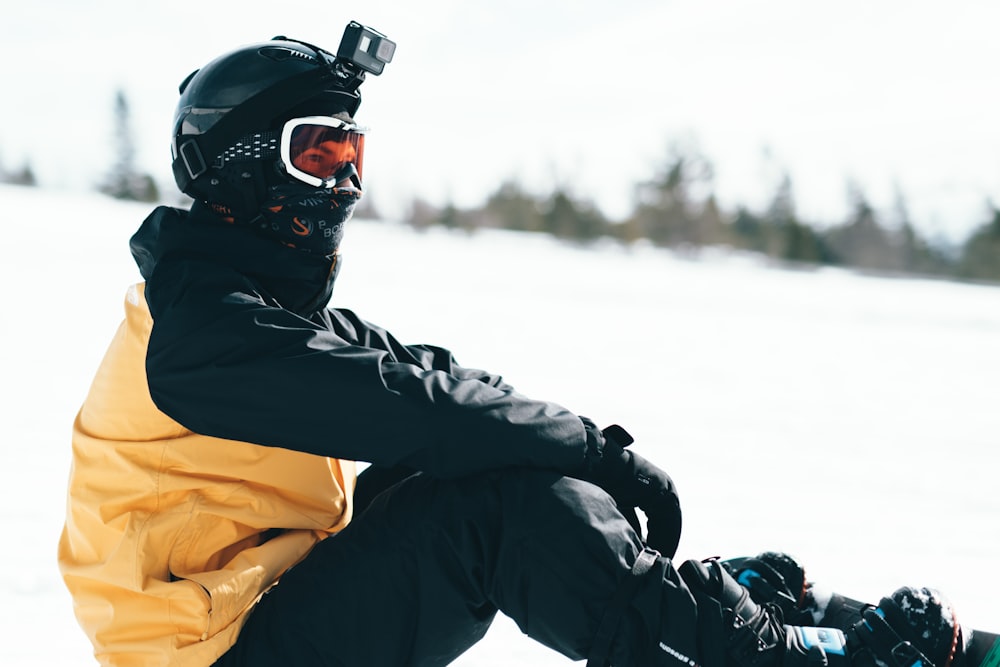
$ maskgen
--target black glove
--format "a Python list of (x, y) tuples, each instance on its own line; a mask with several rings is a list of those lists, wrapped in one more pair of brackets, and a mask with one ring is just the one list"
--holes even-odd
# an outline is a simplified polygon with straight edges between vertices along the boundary
[(639, 507), (647, 517), (647, 531), (646, 544), (669, 558), (675, 555), (681, 532), (681, 513), (678, 496), (672, 480), (665, 472), (642, 457), (625, 449), (634, 439), (620, 426), (612, 425), (602, 431), (589, 419), (581, 418), (586, 429), (588, 453), (583, 478), (601, 487), (613, 497), (622, 512), (631, 522), (635, 521), (634, 508)]

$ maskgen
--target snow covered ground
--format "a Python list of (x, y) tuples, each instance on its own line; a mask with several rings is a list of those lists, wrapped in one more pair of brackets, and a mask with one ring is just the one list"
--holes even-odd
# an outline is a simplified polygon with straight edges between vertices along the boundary
[[(788, 271), (769, 268), (747, 258), (717, 257), (693, 261), (654, 249), (573, 248), (539, 237), (496, 232), (473, 236), (435, 231), (420, 234), (397, 225), (354, 221), (346, 234), (344, 267), (333, 300), (396, 332), (404, 341), (445, 344), (463, 364), (497, 370), (523, 392), (557, 401), (602, 423), (621, 422), (637, 436), (636, 449), (668, 470), (679, 485), (686, 516), (680, 558), (750, 554), (766, 548), (782, 548), (801, 558), (812, 577), (853, 596), (875, 599), (906, 583), (940, 587), (955, 601), (961, 621), (1000, 630), (996, 568), (1000, 560), (1000, 405), (1000, 288), (942, 282), (864, 277), (837, 270)], [(0, 269), (4, 298), (0, 313), (3, 445), (0, 449), (0, 664), (9, 667), (72, 667), (92, 664), (89, 645), (77, 626), (56, 569), (55, 551), (62, 519), (71, 422), (106, 345), (119, 320), (126, 286), (139, 278), (128, 254), (128, 238), (149, 208), (84, 195), (0, 186), (3, 217)], [(484, 641), (455, 663), (463, 667), (567, 664), (563, 658), (522, 638), (513, 623), (501, 618)]]

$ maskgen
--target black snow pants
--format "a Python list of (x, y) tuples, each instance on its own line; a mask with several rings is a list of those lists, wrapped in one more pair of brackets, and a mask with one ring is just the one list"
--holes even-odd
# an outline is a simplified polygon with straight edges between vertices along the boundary
[(499, 608), (515, 621), (525, 634), (575, 661), (588, 658), (599, 630), (611, 640), (607, 660), (620, 667), (668, 664), (659, 643), (666, 638), (674, 649), (695, 657), (695, 603), (669, 560), (660, 556), (628, 595), (619, 593), (629, 580), (636, 583), (632, 569), (644, 547), (606, 492), (588, 483), (541, 470), (511, 469), (451, 480), (434, 479), (422, 474), (410, 476), (377, 496), (343, 531), (323, 541), (259, 601), (233, 648), (216, 663), (217, 667), (311, 666), (372, 667), (436, 666), (448, 664), (484, 636)]

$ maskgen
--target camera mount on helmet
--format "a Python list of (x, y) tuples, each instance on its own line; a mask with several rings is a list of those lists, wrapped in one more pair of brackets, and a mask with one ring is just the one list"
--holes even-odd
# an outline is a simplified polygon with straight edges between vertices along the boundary
[(278, 40), (296, 42), (312, 49), (326, 61), (328, 65), (341, 80), (343, 88), (347, 91), (356, 91), (365, 78), (367, 72), (379, 76), (384, 69), (385, 65), (391, 61), (397, 45), (384, 35), (355, 21), (351, 21), (347, 26), (335, 57), (321, 48), (307, 42), (277, 35), (273, 40)]

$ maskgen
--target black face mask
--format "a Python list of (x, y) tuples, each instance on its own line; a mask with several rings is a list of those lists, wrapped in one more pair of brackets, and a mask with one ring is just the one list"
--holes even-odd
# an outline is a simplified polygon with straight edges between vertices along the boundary
[(315, 188), (301, 184), (283, 184), (269, 187), (257, 221), (259, 233), (286, 246), (321, 256), (331, 256), (335, 254), (342, 238), (344, 224), (351, 216), (363, 192), (356, 188)]

